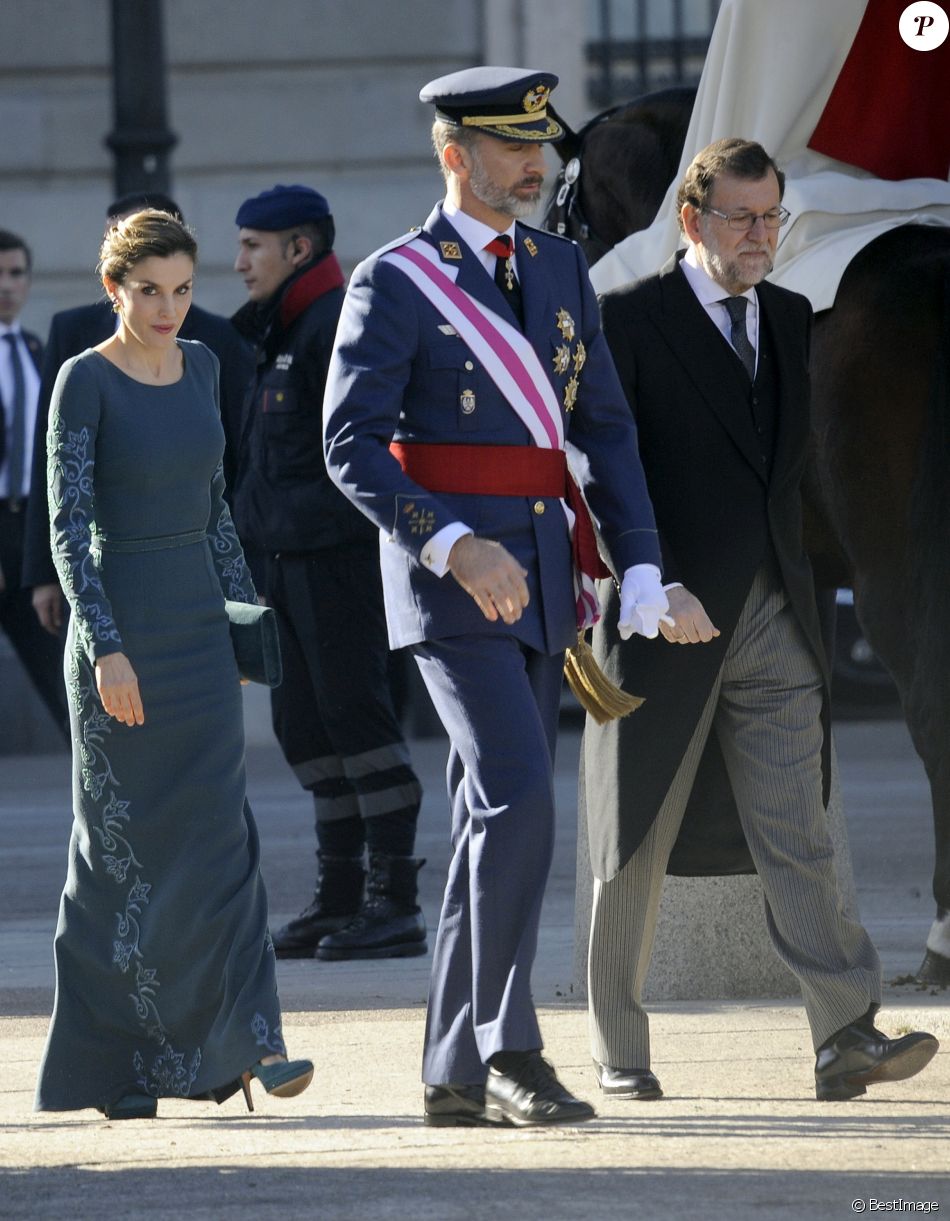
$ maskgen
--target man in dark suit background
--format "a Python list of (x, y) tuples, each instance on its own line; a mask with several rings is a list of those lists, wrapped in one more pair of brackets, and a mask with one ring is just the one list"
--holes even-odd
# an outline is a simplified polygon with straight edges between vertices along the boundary
[(31, 283), (32, 255), (23, 238), (0, 229), (0, 624), (10, 639), (33, 684), (62, 732), (68, 738), (68, 715), (62, 677), (62, 648), (57, 640), (41, 630), (32, 609), (29, 590), (22, 576), (25, 514), (30, 500), (45, 500), (45, 478), (31, 483), (31, 448), (38, 405), (43, 348), (38, 337), (23, 330), (18, 319), (27, 300)]
[[(116, 318), (106, 298), (97, 302), (57, 312), (52, 319), (46, 347), (33, 442), (32, 477), (34, 487), (46, 488), (46, 431), (49, 406), (56, 377), (63, 362), (108, 338), (115, 330)], [(180, 332), (180, 338), (203, 341), (217, 356), (220, 363), (220, 403), (227, 444), (224, 459), (226, 484), (231, 487), (236, 437), (244, 394), (254, 370), (253, 351), (227, 319), (192, 304)], [(65, 605), (50, 554), (48, 510), (45, 495), (31, 498), (27, 514), (23, 571), (23, 585), (33, 587), (33, 607), (44, 629), (57, 635), (63, 624)], [(184, 219), (175, 201), (159, 192), (131, 193), (114, 201), (107, 210), (107, 228), (142, 208), (152, 207), (167, 211), (180, 221)]]
[(592, 1053), (603, 1093), (629, 1099), (658, 1098), (662, 1091), (650, 1068), (649, 1025), (641, 1000), (652, 947), (663, 879), (704, 750), (720, 750), (747, 843), (765, 892), (769, 931), (776, 951), (800, 982), (817, 1057), (815, 1090), (819, 1099), (850, 1099), (875, 1081), (908, 1078), (924, 1067), (938, 1047), (933, 1036), (918, 1033), (891, 1041), (872, 1025), (881, 997), (880, 961), (864, 929), (841, 910), (825, 813), (830, 773), (827, 676), (810, 567), (803, 546), (800, 484), (808, 439), (810, 305), (805, 298), (765, 282), (787, 213), (781, 206), (784, 177), (760, 145), (733, 138), (712, 144), (693, 159), (677, 195), (677, 211), (689, 247), (654, 276), (604, 296), (603, 327), (637, 424), (640, 449), (658, 525), (672, 625), (660, 624), (667, 644), (658, 648), (617, 634), (617, 597), (611, 589), (605, 618), (594, 632), (595, 651), (608, 676), (647, 698), (631, 718), (585, 729), (583, 799), (586, 806), (595, 879), (589, 966)]

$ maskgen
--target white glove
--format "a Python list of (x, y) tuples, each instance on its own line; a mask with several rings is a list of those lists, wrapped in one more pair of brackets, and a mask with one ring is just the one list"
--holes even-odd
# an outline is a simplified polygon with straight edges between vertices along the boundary
[(618, 628), (621, 639), (626, 640), (636, 633), (653, 640), (658, 634), (660, 621), (672, 626), (674, 621), (666, 614), (669, 607), (667, 596), (663, 589), (660, 570), (653, 564), (646, 563), (633, 566), (624, 571), (621, 586)]

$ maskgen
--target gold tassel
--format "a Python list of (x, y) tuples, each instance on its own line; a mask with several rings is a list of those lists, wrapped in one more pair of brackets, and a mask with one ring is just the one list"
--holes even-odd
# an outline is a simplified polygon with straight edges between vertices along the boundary
[(576, 646), (568, 650), (565, 658), (564, 671), (569, 686), (578, 701), (599, 725), (623, 717), (640, 707), (644, 701), (643, 697), (632, 696), (608, 679), (598, 664), (589, 645), (581, 631)]

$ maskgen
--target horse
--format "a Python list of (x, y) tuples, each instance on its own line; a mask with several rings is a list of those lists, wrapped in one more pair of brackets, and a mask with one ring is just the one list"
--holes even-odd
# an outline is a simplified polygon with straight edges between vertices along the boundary
[[(916, 979), (920, 984), (950, 986), (950, 548), (950, 228), (906, 224), (878, 236), (854, 257), (842, 277), (833, 307), (816, 315), (812, 341), (811, 446), (803, 489), (806, 543), (819, 587), (852, 586), (857, 619), (869, 643), (895, 681), (913, 744), (925, 767), (931, 791), (935, 849), (933, 888), (936, 912)], [(678, 170), (696, 90), (684, 87), (661, 90), (603, 112), (576, 132), (559, 116), (566, 138), (555, 146), (562, 163), (542, 225), (578, 240), (592, 264), (624, 237), (651, 225)]]

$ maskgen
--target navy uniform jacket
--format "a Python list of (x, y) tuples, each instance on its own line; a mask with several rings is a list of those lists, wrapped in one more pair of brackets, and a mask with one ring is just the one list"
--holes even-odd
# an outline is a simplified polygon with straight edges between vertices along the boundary
[[(377, 252), (356, 268), (345, 299), (328, 376), (324, 415), (327, 468), (334, 481), (381, 529), (381, 564), (391, 645), (395, 647), (469, 633), (511, 633), (538, 651), (555, 654), (577, 640), (569, 540), (564, 513), (557, 499), (430, 494), (406, 476), (388, 450), (391, 441), (511, 446), (532, 444), (527, 430), (460, 336), (444, 332), (445, 319), (398, 268), (379, 260), (386, 250), (418, 236), (440, 250), (440, 242), (456, 244), (463, 257), (442, 262), (458, 269), (457, 286), (510, 322), (518, 325), (500, 289), (437, 206), (421, 231)], [(616, 573), (640, 562), (661, 563), (654, 521), (637, 450), (635, 428), (599, 325), (598, 308), (581, 251), (575, 243), (519, 224), (515, 232), (517, 267), (523, 298), (526, 335), (548, 373), (562, 407), (566, 439), (587, 458), (579, 478)], [(531, 602), (517, 624), (490, 623), (452, 576), (437, 577), (420, 563), (420, 553), (433, 534), (454, 521), (464, 522), (480, 537), (501, 542), (526, 569)], [(563, 409), (565, 391), (575, 366), (556, 372), (554, 355), (566, 342), (574, 355), (580, 340), (587, 351), (573, 410)], [(573, 319), (575, 335), (568, 341), (557, 321), (562, 309)]]

